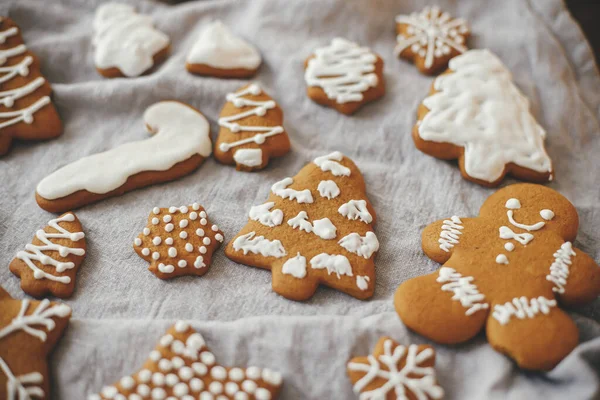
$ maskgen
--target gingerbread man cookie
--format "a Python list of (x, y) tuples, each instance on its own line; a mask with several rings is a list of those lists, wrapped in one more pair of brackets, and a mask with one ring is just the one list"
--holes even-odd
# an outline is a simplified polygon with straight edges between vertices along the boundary
[(39, 60), (25, 45), (18, 26), (10, 18), (0, 17), (0, 155), (7, 154), (13, 139), (28, 140), (41, 140), (54, 138), (60, 136), (63, 131), (61, 120), (50, 98), (52, 90), (50, 85), (41, 73)]
[(448, 71), (435, 79), (430, 94), (418, 108), (418, 120), (413, 129), (412, 135), (417, 148), (425, 153), (441, 159), (458, 159), (459, 167), (464, 178), (486, 186), (498, 186), (507, 173), (526, 181), (543, 182), (553, 179), (552, 163), (544, 147), (545, 132), (531, 114), (528, 100), (512, 82), (512, 75), (496, 56), (487, 50), (471, 50), (450, 60)]
[(338, 151), (316, 159), (305, 167), (293, 178), (289, 177), (273, 184), (270, 196), (264, 204), (253, 206), (249, 213), (249, 222), (226, 247), (225, 255), (234, 261), (252, 266), (272, 270), (272, 289), (284, 297), (295, 300), (305, 300), (310, 298), (321, 284), (340, 290), (362, 300), (373, 296), (375, 285), (375, 274), (374, 257), (380, 245), (373, 230), (375, 213), (367, 197), (365, 183), (359, 170), (353, 162)]
[(455, 19), (445, 12), (441, 12), (438, 6), (427, 7), (421, 12), (408, 15), (398, 15), (396, 19), (397, 41), (395, 52), (396, 56), (412, 61), (422, 73), (429, 75), (435, 74), (446, 68), (450, 59), (467, 51), (466, 41), (470, 35), (470, 30), (466, 22), (462, 19)]
[(169, 37), (153, 27), (152, 17), (137, 14), (134, 7), (126, 4), (110, 2), (98, 7), (94, 21), (94, 34), (92, 42), (96, 49), (94, 57), (97, 70), (102, 75), (109, 78), (120, 77), (135, 77), (141, 75), (149, 70), (167, 56), (170, 45)]
[(205, 210), (197, 202), (189, 206), (162, 208), (154, 207), (148, 219), (148, 225), (134, 241), (134, 248), (137, 254), (150, 263), (149, 270), (162, 280), (184, 275), (193, 275), (202, 276), (207, 272), (214, 252), (224, 240), (223, 234), (216, 225), (211, 223)]
[(227, 368), (217, 364), (214, 354), (209, 351), (202, 336), (185, 322), (179, 320), (159, 341), (158, 347), (150, 353), (149, 358), (140, 371), (130, 376), (125, 376), (113, 385), (104, 387), (99, 395), (91, 395), (88, 400), (129, 399), (150, 399), (251, 400), (270, 400), (276, 398), (282, 384), (282, 375), (267, 368), (262, 369), (254, 366), (246, 368)]
[(435, 362), (435, 350), (430, 346), (412, 344), (408, 346), (401, 345), (388, 337), (382, 337), (378, 342), (374, 350), (374, 354), (367, 357), (360, 357), (354, 358), (348, 363), (347, 370), (349, 376), (354, 385), (353, 389), (360, 399), (435, 400), (443, 398), (444, 392), (437, 382), (434, 368)]
[(206, 26), (198, 38), (187, 57), (186, 68), (189, 72), (200, 75), (206, 75), (224, 78), (247, 78), (253, 76), (258, 69), (262, 61), (259, 51), (250, 43), (234, 34), (225, 24), (217, 20)]
[(62, 298), (71, 297), (75, 287), (75, 277), (86, 253), (86, 242), (81, 223), (73, 213), (69, 212), (55, 219), (50, 220), (45, 228), (38, 230), (31, 244), (26, 245), (24, 251), (19, 251), (9, 266), (12, 273), (21, 278), (21, 287), (25, 293), (35, 297), (41, 297), (47, 294)]
[(398, 289), (395, 296), (395, 307), (401, 319), (408, 327), (425, 336), (440, 343), (459, 343), (470, 339), (484, 329), (492, 347), (514, 359), (521, 368), (536, 370), (549, 370), (561, 361), (578, 344), (578, 331), (573, 321), (558, 305), (573, 306), (593, 301), (600, 293), (600, 269), (594, 260), (573, 246), (578, 227), (578, 217), (575, 207), (559, 193), (543, 186), (531, 184), (516, 184), (504, 188), (491, 195), (483, 205), (478, 218), (464, 218), (456, 216), (430, 224), (422, 234), (422, 247), (427, 256), (444, 265), (435, 273), (406, 281)]
[(146, 140), (126, 143), (108, 151), (83, 158), (65, 166), (43, 179), (37, 186), (36, 199), (40, 207), (51, 212), (62, 212), (76, 208), (152, 184), (173, 180), (188, 174), (197, 169), (212, 152), (212, 145), (209, 134), (210, 128), (207, 120), (199, 111), (185, 104), (175, 101), (163, 101), (150, 106), (144, 113), (145, 125), (152, 137)]
[(341, 38), (334, 38), (329, 46), (317, 49), (305, 62), (305, 80), (308, 87), (307, 92), (309, 98), (322, 105), (334, 108), (339, 112), (349, 115), (353, 113), (366, 103), (376, 100), (385, 94), (385, 83), (383, 73), (383, 67), (384, 63), (381, 57), (374, 53), (370, 49)]
[(55, 346), (65, 330), (71, 315), (71, 309), (65, 304), (52, 303), (45, 299), (43, 301), (13, 300), (0, 286), (0, 398), (10, 400), (44, 400), (50, 398), (50, 384), (47, 357)]
[(229, 93), (226, 98), (227, 102), (221, 111), (221, 115), (218, 121), (220, 128), (215, 149), (215, 158), (224, 164), (235, 164), (238, 170), (253, 171), (265, 168), (271, 157), (277, 157), (285, 155), (290, 149), (290, 140), (283, 126), (283, 112), (274, 100), (260, 88), (259, 84), (253, 83), (233, 93)]

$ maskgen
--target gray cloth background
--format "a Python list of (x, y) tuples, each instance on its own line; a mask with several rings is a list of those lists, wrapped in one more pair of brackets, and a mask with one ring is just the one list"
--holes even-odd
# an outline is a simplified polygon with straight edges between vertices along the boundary
[[(281, 104), (293, 150), (260, 173), (243, 173), (209, 159), (194, 173), (177, 181), (142, 189), (77, 210), (88, 240), (88, 253), (78, 275), (75, 295), (66, 302), (74, 308), (71, 325), (51, 358), (53, 399), (80, 399), (140, 367), (164, 330), (177, 319), (190, 319), (224, 366), (258, 365), (280, 370), (284, 374), (283, 399), (354, 399), (344, 365), (351, 356), (368, 354), (381, 335), (389, 335), (404, 344), (428, 342), (405, 328), (393, 310), (392, 297), (401, 281), (436, 270), (437, 266), (420, 251), (420, 231), (431, 221), (452, 215), (473, 216), (492, 191), (461, 179), (457, 166), (417, 152), (410, 136), (417, 106), (427, 93), (432, 79), (421, 75), (412, 65), (394, 58), (394, 15), (422, 9), (422, 1), (377, 0), (373, 1), (316, 0), (194, 1), (175, 6), (140, 0), (138, 10), (154, 16), (157, 27), (172, 37), (172, 54), (149, 75), (131, 79), (104, 79), (95, 72), (91, 42), (93, 15), (99, 1), (55, 0), (3, 0), (0, 12), (11, 17), (21, 26), (27, 45), (41, 58), (44, 74), (54, 86), (54, 100), (65, 125), (64, 136), (47, 143), (18, 144), (0, 162), (0, 266), (0, 282), (14, 297), (23, 298), (18, 279), (6, 268), (13, 257), (52, 216), (35, 205), (34, 192), (37, 182), (62, 165), (126, 142), (147, 138), (141, 117), (146, 107), (163, 99), (178, 99), (200, 109), (211, 123), (213, 139), (218, 131), (216, 122), (226, 94), (246, 82), (193, 76), (184, 71), (185, 56), (205, 23), (218, 18), (259, 47), (265, 61), (255, 79)], [(163, 282), (147, 271), (147, 265), (132, 249), (132, 241), (145, 225), (151, 207), (201, 203), (230, 240), (245, 223), (250, 206), (264, 202), (273, 182), (296, 173), (310, 159), (338, 149), (353, 159), (365, 175), (369, 196), (378, 214), (377, 232), (381, 247), (376, 259), (377, 286), (373, 299), (364, 302), (322, 286), (307, 303), (291, 302), (270, 291), (270, 272), (232, 263), (218, 250), (209, 271), (203, 278), (185, 277)], [(548, 131), (547, 147), (556, 168), (556, 181), (549, 185), (565, 194), (577, 207), (582, 220), (576, 245), (600, 262), (600, 128), (600, 79), (589, 45), (560, 0), (437, 1), (444, 9), (471, 22), (474, 34), (469, 46), (494, 50), (514, 74), (516, 83), (531, 100), (533, 114)], [(526, 373), (489, 347), (483, 336), (461, 346), (437, 346), (437, 373), (449, 399), (600, 398), (600, 299), (571, 313), (580, 329), (581, 345), (550, 373)], [(349, 117), (317, 105), (306, 97), (302, 61), (315, 49), (338, 35), (369, 46), (385, 59), (386, 96)]]

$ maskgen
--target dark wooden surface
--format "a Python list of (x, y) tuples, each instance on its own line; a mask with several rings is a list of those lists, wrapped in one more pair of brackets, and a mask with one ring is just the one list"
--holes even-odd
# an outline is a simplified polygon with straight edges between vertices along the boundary
[(566, 0), (567, 5), (574, 18), (578, 21), (591, 45), (595, 55), (597, 65), (600, 65), (600, 0)]

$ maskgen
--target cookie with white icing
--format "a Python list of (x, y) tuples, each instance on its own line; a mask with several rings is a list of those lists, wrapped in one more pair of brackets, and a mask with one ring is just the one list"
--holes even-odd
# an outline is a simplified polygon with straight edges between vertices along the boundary
[(22, 38), (20, 29), (14, 21), (5, 17), (0, 17), (0, 156), (7, 153), (14, 139), (29, 141), (34, 140), (45, 140), (60, 136), (63, 131), (62, 122), (51, 100), (52, 89), (49, 83), (41, 74), (39, 59), (27, 48)]
[(0, 398), (14, 400), (43, 400), (50, 399), (50, 375), (48, 361), (48, 357), (61, 337), (68, 324), (71, 314), (71, 308), (64, 304), (54, 303), (45, 299), (41, 301), (20, 300), (12, 299), (0, 286)]
[(204, 208), (197, 203), (188, 206), (161, 208), (155, 207), (149, 215), (147, 225), (134, 241), (134, 249), (139, 256), (150, 263), (149, 270), (161, 279), (168, 279), (179, 276), (188, 275), (202, 276), (207, 272), (213, 255), (223, 241), (223, 232), (219, 230), (218, 226), (211, 222)]
[(138, 14), (131, 5), (113, 2), (108, 2), (97, 8), (93, 24), (94, 32), (92, 43), (95, 48), (94, 59), (97, 70), (102, 75), (109, 78), (120, 77), (136, 77), (148, 72), (152, 67), (166, 58), (170, 47), (170, 40), (168, 36), (154, 27), (151, 16)]
[(202, 31), (188, 54), (186, 62), (186, 69), (193, 74), (213, 76), (221, 78), (247, 78), (253, 76), (261, 65), (262, 58), (255, 46), (235, 34), (221, 21), (217, 20), (207, 25)]
[(373, 296), (375, 285), (375, 271), (374, 258), (380, 244), (372, 228), (375, 223), (375, 212), (367, 197), (365, 182), (357, 166), (340, 152), (334, 152), (317, 158), (301, 170), (296, 176), (285, 178), (273, 184), (268, 199), (262, 204), (255, 205), (249, 210), (249, 222), (225, 248), (225, 255), (235, 261), (247, 265), (271, 270), (273, 291), (285, 297), (294, 300), (307, 300), (314, 294), (320, 284), (342, 291), (362, 300)]
[(74, 213), (70, 212), (49, 221), (46, 227), (37, 231), (31, 243), (26, 245), (23, 251), (19, 251), (9, 266), (11, 272), (21, 278), (21, 287), (25, 293), (35, 297), (50, 295), (62, 298), (71, 297), (75, 287), (75, 278), (78, 270), (85, 257), (86, 249), (86, 242), (81, 223)]
[(438, 6), (426, 7), (419, 13), (415, 12), (408, 15), (397, 15), (396, 20), (397, 44), (394, 50), (396, 56), (413, 62), (420, 72), (429, 75), (435, 74), (446, 68), (450, 59), (467, 51), (466, 42), (470, 35), (470, 29), (465, 20), (458, 18), (452, 18), (448, 13), (442, 12)]
[(329, 45), (317, 49), (305, 62), (305, 79), (308, 97), (319, 104), (333, 108), (342, 113), (349, 115), (355, 112), (363, 105), (382, 97), (385, 93), (385, 84), (383, 72), (384, 63), (382, 58), (366, 47), (361, 47), (357, 44), (342, 38), (334, 38)]
[(513, 359), (522, 369), (551, 370), (579, 344), (577, 326), (560, 306), (572, 307), (593, 301), (600, 293), (600, 268), (591, 257), (576, 248), (573, 243), (578, 229), (578, 216), (575, 207), (559, 193), (544, 186), (532, 184), (517, 184), (503, 188), (489, 197), (480, 209), (479, 217), (467, 218), (455, 216), (435, 222), (426, 227), (422, 235), (422, 247), (427, 256), (443, 265), (439, 270), (431, 274), (406, 281), (397, 290), (394, 301), (396, 310), (405, 325), (429, 339), (445, 344), (454, 344), (469, 340), (484, 330), (492, 347)]
[(143, 118), (148, 132), (153, 135), (148, 139), (126, 143), (107, 151), (82, 158), (59, 169), (42, 180), (38, 185), (36, 191), (36, 200), (40, 207), (51, 212), (62, 212), (125, 193), (132, 190), (154, 184), (173, 180), (193, 172), (213, 152), (208, 121), (199, 111), (188, 105), (175, 101), (161, 101), (147, 108)]
[(149, 357), (140, 370), (130, 375), (125, 376), (113, 384), (102, 388), (99, 394), (89, 396), (87, 400), (150, 399), (252, 400), (273, 400), (277, 398), (283, 381), (282, 375), (278, 372), (270, 369), (253, 366), (247, 367), (224, 367), (218, 364), (215, 355), (207, 348), (204, 338), (184, 321), (179, 321), (160, 338), (156, 348), (150, 352)]
[(424, 153), (446, 160), (458, 159), (459, 167), (464, 178), (485, 186), (496, 187), (507, 174), (526, 181), (545, 182), (553, 179), (553, 167), (544, 145), (546, 133), (531, 113), (529, 102), (513, 82), (511, 73), (494, 54), (487, 50), (471, 50), (450, 60), (448, 71), (435, 79), (429, 96), (423, 101), (418, 110), (418, 119), (412, 133), (416, 147)]
[(220, 128), (214, 151), (215, 158), (222, 163), (236, 165), (237, 170), (254, 171), (266, 167), (270, 158), (283, 156), (290, 151), (290, 141), (287, 133), (283, 127), (283, 112), (276, 102), (255, 83), (243, 87), (236, 92), (227, 94), (226, 98), (227, 102), (222, 109), (218, 123)]

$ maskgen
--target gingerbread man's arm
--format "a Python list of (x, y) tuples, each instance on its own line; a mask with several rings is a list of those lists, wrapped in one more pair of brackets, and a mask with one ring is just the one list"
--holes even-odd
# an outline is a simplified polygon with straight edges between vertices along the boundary
[(600, 268), (590, 256), (576, 248), (569, 242), (565, 242), (554, 254), (554, 260), (549, 269), (549, 272), (546, 278), (553, 286), (553, 290), (562, 303), (566, 305), (577, 305), (590, 302), (600, 295)]
[(443, 264), (449, 259), (453, 252), (460, 244), (462, 238), (467, 233), (466, 226), (473, 224), (474, 218), (462, 218), (457, 216), (453, 216), (430, 224), (422, 231), (422, 249), (427, 256), (438, 263)]

